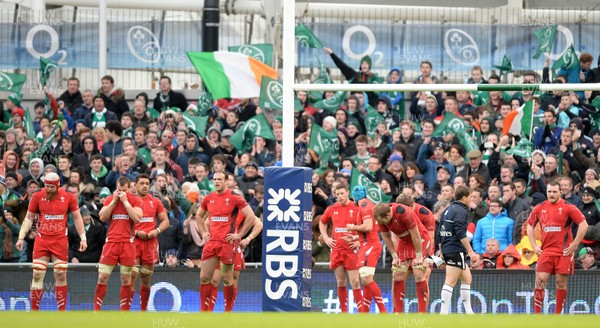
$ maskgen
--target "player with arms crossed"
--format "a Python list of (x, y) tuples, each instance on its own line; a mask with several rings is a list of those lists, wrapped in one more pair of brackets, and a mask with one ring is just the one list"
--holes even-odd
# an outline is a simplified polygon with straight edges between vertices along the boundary
[[(215, 191), (204, 197), (196, 216), (199, 232), (203, 239), (207, 241), (203, 248), (200, 277), (201, 282), (200, 289), (200, 299), (201, 311), (208, 311), (210, 307), (212, 291), (211, 279), (217, 266), (220, 261), (220, 269), (224, 284), (225, 312), (232, 312), (235, 294), (233, 276), (233, 268), (235, 253), (235, 245), (250, 229), (255, 221), (255, 216), (252, 210), (243, 197), (237, 194), (227, 187), (228, 173), (220, 171), (213, 174), (213, 182)], [(236, 218), (240, 210), (245, 218), (241, 228), (236, 233)], [(206, 230), (205, 221), (208, 216), (210, 233)]]
[[(556, 274), (556, 299), (555, 314), (561, 314), (567, 294), (567, 287), (568, 275), (573, 273), (573, 255), (587, 230), (588, 225), (583, 214), (575, 206), (564, 201), (561, 197), (560, 185), (556, 182), (550, 182), (547, 187), (547, 200), (535, 207), (527, 220), (527, 235), (535, 253), (539, 256), (536, 268), (534, 299), (534, 313), (541, 313), (547, 280), (551, 274)], [(534, 226), (541, 223), (542, 237), (542, 246), (540, 247), (535, 241)], [(573, 238), (571, 229), (573, 222), (578, 225), (577, 235)]]
[(32, 268), (33, 276), (30, 293), (32, 311), (38, 311), (40, 307), (40, 302), (44, 293), (43, 284), (48, 262), (52, 261), (54, 265), (55, 289), (56, 300), (59, 312), (66, 310), (66, 302), (68, 290), (67, 281), (67, 273), (69, 253), (67, 231), (68, 212), (71, 212), (75, 227), (81, 239), (79, 251), (83, 253), (87, 248), (86, 236), (83, 222), (76, 197), (71, 193), (60, 187), (60, 177), (54, 173), (50, 173), (45, 176), (44, 182), (45, 186), (44, 190), (34, 193), (31, 198), (26, 216), (21, 227), (16, 247), (19, 251), (23, 250), (25, 236), (28, 234), (36, 215), (39, 215), (36, 229), (37, 236), (34, 243)]
[(466, 253), (474, 261), (478, 260), (478, 256), (473, 250), (466, 235), (468, 220), (468, 205), (470, 202), (471, 192), (469, 188), (465, 186), (458, 186), (455, 192), (455, 201), (445, 210), (440, 219), (440, 231), (439, 231), (441, 243), (440, 249), (446, 264), (446, 273), (444, 285), (441, 292), (441, 297), (442, 301), (440, 314), (449, 314), (450, 304), (454, 287), (460, 277), (461, 283), (460, 294), (462, 298), (466, 314), (473, 314), (470, 299), (470, 285), (472, 280), (472, 276), (467, 261)]
[[(235, 244), (234, 245), (234, 252), (235, 250), (233, 269), (233, 279), (234, 295), (232, 308), (234, 305), (237, 297), (239, 277), (242, 270), (246, 269), (243, 251), (254, 237), (258, 236), (262, 230), (263, 224), (259, 218), (255, 216), (255, 220), (252, 226), (252, 229), (248, 236)], [(213, 311), (215, 305), (217, 300), (218, 290), (218, 285), (222, 278), (221, 275), (220, 266), (218, 265), (214, 272), (211, 282), (212, 289), (211, 298), (211, 303), (209, 307), (209, 311)], [(245, 218), (242, 212), (239, 212), (236, 220), (236, 233), (242, 228)]]
[(132, 268), (135, 263), (135, 251), (133, 231), (133, 226), (140, 221), (143, 213), (141, 200), (129, 192), (131, 181), (126, 177), (122, 176), (117, 181), (117, 188), (114, 193), (106, 198), (103, 206), (99, 213), (100, 220), (103, 222), (110, 220), (109, 227), (106, 240), (99, 263), (98, 276), (98, 281), (95, 292), (94, 311), (101, 310), (103, 300), (106, 293), (107, 284), (113, 269), (118, 264), (120, 265), (121, 281), (122, 283), (120, 293), (120, 309), (123, 311), (129, 311), (129, 306), (131, 274)]
[(391, 231), (398, 237), (398, 242), (394, 252), (391, 252), (393, 260), (392, 264), (393, 280), (394, 313), (400, 313), (404, 311), (405, 282), (411, 271), (414, 275), (416, 286), (418, 305), (418, 311), (422, 313), (426, 312), (428, 300), (428, 288), (427, 273), (430, 269), (424, 262), (424, 258), (427, 257), (432, 241), (425, 227), (411, 208), (401, 204), (378, 204), (373, 210), (375, 219), (378, 221), (384, 242), (389, 250), (394, 249), (394, 243), (392, 239)]
[(355, 225), (351, 223), (346, 226), (349, 231), (358, 233), (358, 235), (349, 232), (344, 238), (347, 242), (358, 240), (360, 247), (358, 262), (360, 279), (363, 289), (363, 312), (370, 312), (371, 299), (374, 299), (378, 308), (380, 313), (387, 313), (380, 288), (374, 280), (376, 266), (382, 251), (382, 245), (379, 236), (379, 230), (378, 223), (373, 220), (372, 211), (375, 205), (366, 196), (367, 191), (365, 187), (361, 185), (356, 185), (352, 191), (352, 197), (360, 209)]
[[(362, 292), (360, 287), (358, 255), (356, 250), (353, 250), (348, 242), (343, 239), (349, 232), (347, 224), (355, 224), (361, 208), (349, 200), (349, 195), (348, 184), (341, 182), (334, 187), (334, 196), (338, 199), (336, 203), (328, 207), (320, 219), (319, 228), (325, 242), (331, 250), (330, 259), (330, 269), (335, 271), (334, 272), (337, 283), (338, 296), (342, 313), (348, 313), (348, 296), (346, 287), (347, 283), (347, 274), (352, 289), (355, 302), (359, 311), (361, 311), (363, 302)], [(332, 237), (329, 236), (327, 230), (327, 224), (332, 221)]]
[[(140, 311), (146, 311), (150, 293), (154, 264), (158, 259), (158, 235), (169, 227), (169, 222), (167, 214), (160, 199), (156, 198), (149, 194), (150, 182), (150, 177), (145, 174), (141, 174), (136, 177), (135, 185), (137, 196), (141, 198), (143, 214), (139, 223), (135, 224), (135, 243), (135, 264), (132, 269), (131, 280), (130, 305), (133, 299), (136, 281), (139, 273), (141, 275), (140, 296)], [(157, 223), (156, 219), (158, 219), (159, 226), (157, 228)]]

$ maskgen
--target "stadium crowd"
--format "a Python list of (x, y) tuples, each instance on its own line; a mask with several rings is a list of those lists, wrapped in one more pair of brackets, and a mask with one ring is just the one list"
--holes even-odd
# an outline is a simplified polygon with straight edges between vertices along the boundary
[[(334, 92), (319, 93), (300, 91), (296, 94), (302, 108), (295, 111), (295, 165), (313, 168), (313, 257), (316, 262), (329, 262), (329, 250), (318, 228), (319, 218), (335, 200), (333, 192), (338, 181), (350, 183), (353, 170), (361, 172), (394, 201), (401, 194), (433, 212), (436, 222), (453, 199), (456, 186), (468, 186), (472, 192), (469, 208), (469, 239), (481, 259), (470, 264), (472, 269), (534, 269), (537, 258), (525, 232), (527, 218), (533, 207), (546, 199), (546, 185), (552, 181), (559, 181), (563, 198), (583, 211), (590, 227), (577, 257), (579, 268), (596, 269), (596, 246), (600, 240), (600, 180), (600, 128), (595, 121), (598, 92), (474, 92), (419, 92), (411, 95), (400, 92), (357, 92), (347, 95), (336, 108), (322, 108), (316, 105), (321, 100), (337, 96)], [(263, 167), (281, 164), (282, 120), (260, 108), (258, 99), (218, 99), (205, 109), (171, 89), (171, 80), (165, 76), (160, 79), (160, 90), (153, 99), (141, 92), (130, 105), (111, 76), (103, 76), (99, 90), (81, 89), (77, 77), (69, 78), (66, 90), (58, 96), (46, 91), (48, 102), (40, 101), (35, 104), (32, 118), (36, 136), (28, 136), (20, 94), (11, 94), (0, 112), (0, 208), (0, 262), (30, 262), (36, 235), (34, 228), (26, 237), (26, 249), (20, 253), (14, 246), (32, 194), (44, 187), (44, 175), (50, 172), (58, 173), (64, 188), (77, 196), (86, 231), (88, 250), (78, 253), (79, 237), (72, 224), (69, 229), (70, 262), (95, 263), (99, 260), (107, 229), (98, 217), (103, 201), (115, 190), (118, 177), (125, 176), (134, 181), (138, 174), (147, 173), (152, 178), (151, 193), (160, 198), (168, 214), (169, 228), (159, 235), (160, 265), (198, 267), (204, 243), (198, 233), (194, 217), (202, 197), (213, 190), (211, 178), (215, 172), (224, 170), (232, 174), (227, 187), (239, 190), (258, 217), (262, 218), (264, 192)], [(523, 73), (523, 83), (600, 83), (600, 66), (592, 69), (593, 55), (581, 53), (579, 72), (566, 70), (551, 71), (548, 60), (541, 76), (533, 71)], [(535, 114), (543, 115), (543, 124), (529, 138), (502, 134), (505, 116), (533, 99)], [(245, 122), (264, 112), (276, 140), (255, 136), (250, 149), (236, 149), (230, 140)], [(380, 79), (371, 69), (371, 59), (365, 56), (357, 71), (347, 65), (329, 49), (325, 49), (349, 83), (375, 83)], [(325, 157), (310, 147), (311, 128), (315, 124), (338, 135), (339, 156)], [(463, 138), (450, 130), (442, 130), (445, 113), (452, 113), (463, 120), (478, 148), (468, 150)], [(205, 133), (191, 130), (182, 117), (183, 112), (196, 116), (209, 116)], [(433, 73), (433, 63), (425, 61), (420, 64), (421, 75), (412, 83), (442, 83)], [(476, 65), (471, 69), (469, 83), (499, 83), (502, 78), (493, 74), (484, 79), (484, 71)], [(260, 235), (246, 247), (246, 261), (261, 262), (261, 240)], [(387, 83), (403, 83), (403, 71), (393, 67), (383, 79)], [(384, 120), (375, 126), (369, 125), (368, 113), (375, 110)]]

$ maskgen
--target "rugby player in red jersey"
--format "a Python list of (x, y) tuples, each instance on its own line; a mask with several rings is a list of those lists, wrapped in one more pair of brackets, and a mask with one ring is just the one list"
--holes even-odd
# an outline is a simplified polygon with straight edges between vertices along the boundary
[[(200, 277), (201, 311), (208, 311), (211, 303), (212, 288), (211, 280), (220, 261), (220, 269), (224, 284), (225, 312), (231, 312), (235, 295), (233, 276), (233, 268), (235, 253), (235, 246), (250, 229), (255, 221), (255, 216), (252, 210), (243, 197), (234, 192), (227, 187), (228, 173), (220, 171), (213, 174), (213, 182), (215, 190), (203, 198), (196, 216), (199, 232), (203, 239), (207, 241), (203, 248)], [(245, 218), (241, 228), (236, 231), (236, 218), (240, 210)], [(205, 221), (208, 216), (210, 233), (206, 228)]]
[(422, 313), (426, 312), (428, 297), (428, 289), (427, 272), (431, 269), (423, 259), (429, 255), (430, 244), (433, 243), (427, 230), (412, 209), (402, 204), (378, 204), (373, 211), (375, 219), (378, 221), (384, 242), (389, 249), (393, 249), (394, 245), (390, 231), (398, 236), (398, 243), (396, 248), (396, 252), (392, 252), (393, 262), (393, 285), (394, 311), (396, 314), (404, 311), (405, 282), (410, 272), (414, 273), (416, 285), (418, 304), (418, 311)]
[[(233, 306), (237, 297), (239, 277), (242, 270), (246, 270), (245, 261), (243, 253), (244, 248), (247, 247), (251, 240), (258, 235), (262, 231), (263, 225), (259, 218), (255, 216), (255, 221), (250, 232), (247, 237), (241, 240), (234, 248), (235, 254), (233, 268), (233, 281), (234, 291)], [(211, 281), (212, 290), (211, 297), (211, 303), (209, 306), (209, 311), (213, 311), (217, 299), (219, 282), (221, 281), (221, 275), (220, 266), (217, 266)], [(243, 225), (245, 218), (242, 212), (239, 212), (236, 221), (236, 233)]]
[(132, 269), (131, 280), (130, 305), (134, 295), (135, 285), (138, 275), (141, 275), (140, 296), (140, 311), (146, 311), (150, 293), (154, 264), (158, 259), (158, 235), (169, 227), (169, 222), (167, 214), (160, 199), (156, 198), (149, 194), (150, 182), (150, 177), (145, 174), (139, 174), (136, 178), (135, 183), (137, 196), (141, 198), (143, 214), (139, 223), (135, 224), (134, 228), (135, 242), (135, 264)]
[(382, 251), (382, 245), (379, 236), (379, 230), (378, 223), (373, 220), (372, 211), (375, 205), (370, 200), (366, 198), (366, 188), (361, 185), (356, 185), (352, 191), (352, 197), (360, 209), (359, 215), (355, 224), (347, 224), (348, 231), (356, 231), (359, 235), (349, 234), (345, 237), (352, 240), (358, 239), (360, 243), (360, 248), (358, 260), (360, 281), (363, 289), (363, 312), (370, 313), (371, 299), (374, 299), (380, 313), (385, 313), (387, 312), (380, 288), (374, 280), (375, 269)]
[[(351, 244), (343, 239), (349, 232), (347, 225), (356, 223), (356, 220), (359, 215), (360, 208), (355, 203), (350, 201), (348, 186), (345, 182), (339, 182), (334, 188), (334, 196), (338, 199), (336, 203), (328, 207), (320, 219), (319, 228), (325, 242), (331, 250), (330, 259), (330, 269), (334, 271), (335, 276), (337, 283), (337, 288), (341, 311), (344, 313), (348, 312), (347, 276), (349, 279), (357, 309), (361, 312), (363, 301), (362, 292), (360, 287), (358, 255), (357, 250), (351, 248)], [(332, 237), (329, 236), (327, 230), (327, 224), (332, 221)]]
[(32, 268), (33, 276), (30, 293), (32, 311), (38, 311), (40, 307), (40, 302), (44, 293), (43, 284), (48, 262), (52, 261), (54, 265), (55, 289), (56, 300), (59, 311), (65, 311), (68, 290), (67, 281), (68, 255), (69, 251), (67, 233), (68, 212), (71, 212), (75, 227), (81, 239), (78, 251), (82, 252), (87, 249), (86, 233), (76, 197), (71, 193), (60, 187), (60, 177), (54, 173), (48, 173), (44, 180), (45, 189), (32, 194), (27, 213), (20, 230), (16, 247), (19, 251), (23, 251), (24, 239), (30, 229), (36, 216), (38, 216), (36, 231), (37, 236), (34, 243)]
[[(535, 207), (527, 220), (527, 234), (534, 251), (538, 256), (536, 271), (534, 297), (534, 313), (540, 313), (542, 310), (546, 285), (548, 279), (551, 274), (556, 274), (556, 299), (555, 314), (561, 314), (567, 294), (567, 287), (568, 275), (573, 273), (574, 262), (573, 255), (587, 230), (588, 226), (584, 216), (577, 207), (564, 201), (561, 197), (560, 185), (556, 182), (550, 182), (547, 187), (547, 200)], [(534, 228), (538, 222), (541, 226), (542, 234), (542, 243), (541, 248), (535, 241)], [(577, 234), (573, 240), (571, 229), (573, 223), (578, 224)]]
[(131, 274), (132, 268), (135, 263), (135, 251), (133, 231), (133, 226), (140, 221), (143, 213), (142, 208), (142, 202), (140, 198), (135, 196), (129, 192), (130, 184), (130, 180), (126, 177), (122, 176), (117, 181), (117, 188), (114, 193), (106, 198), (103, 206), (99, 213), (100, 220), (103, 222), (110, 220), (109, 227), (106, 240), (99, 263), (99, 272), (94, 301), (94, 310), (97, 311), (101, 310), (103, 300), (106, 293), (107, 284), (113, 269), (118, 264), (120, 265), (121, 281), (122, 283), (120, 293), (120, 309), (123, 311), (129, 311), (129, 305)]

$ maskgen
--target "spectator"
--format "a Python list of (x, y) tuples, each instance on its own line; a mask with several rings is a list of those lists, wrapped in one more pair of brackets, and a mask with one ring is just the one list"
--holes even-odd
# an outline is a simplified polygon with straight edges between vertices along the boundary
[(460, 172), (459, 175), (466, 179), (469, 179), (471, 175), (476, 173), (481, 176), (486, 183), (490, 181), (490, 175), (489, 171), (488, 166), (482, 163), (482, 152), (477, 149), (468, 152), (467, 155), (469, 162), (465, 169)]
[[(82, 101), (79, 107), (75, 109), (72, 113), (72, 120), (76, 122), (80, 120), (84, 120), (87, 114), (91, 113), (94, 108), (94, 98), (93, 94), (91, 90), (88, 89), (83, 92)], [(43, 102), (39, 105), (42, 106)], [(44, 106), (40, 108), (46, 108)], [(35, 105), (38, 106), (39, 103)]]
[[(98, 97), (102, 98), (107, 109), (109, 111), (116, 115), (116, 120), (120, 120), (121, 115), (129, 110), (128, 104), (125, 98), (125, 94), (124, 90), (115, 86), (114, 77), (107, 75), (101, 78), (101, 87), (98, 92)], [(107, 121), (112, 119), (113, 118), (108, 118)], [(94, 98), (94, 104), (96, 101)]]
[[(476, 226), (477, 222), (487, 214), (489, 210), (488, 209), (487, 203), (483, 201), (483, 192), (481, 188), (472, 189), (471, 197), (471, 201), (469, 205), (469, 209), (468, 214), (469, 222)], [(473, 228), (473, 232), (475, 231)]]
[(181, 262), (179, 258), (181, 256), (177, 249), (170, 249), (165, 252), (165, 256), (160, 258), (164, 261), (159, 262), (162, 263), (164, 267), (169, 268), (176, 268), (181, 266)]
[(99, 150), (95, 139), (91, 136), (85, 136), (82, 143), (83, 144), (83, 148), (82, 152), (78, 154), (74, 157), (72, 166), (75, 168), (81, 167), (85, 172), (89, 171), (90, 167), (90, 163), (92, 156), (97, 155), (101, 155)]
[[(434, 185), (430, 190), (436, 195), (441, 195), (444, 187), (449, 187), (453, 189), (450, 181), (451, 172), (446, 166), (440, 165), (437, 168), (437, 181)], [(450, 194), (446, 191), (445, 195), (450, 198), (446, 200), (452, 201), (453, 191), (452, 189), (452, 193)]]
[[(450, 173), (450, 183), (452, 183), (454, 176), (454, 166), (444, 158), (445, 147), (443, 142), (436, 142), (433, 146), (429, 143), (432, 141), (428, 138), (425, 138), (419, 150), (417, 160), (417, 164), (421, 172), (426, 178), (428, 189), (433, 189), (438, 180), (437, 179), (438, 166), (443, 166), (447, 168)], [(428, 159), (432, 151), (433, 153), (433, 159)]]
[(120, 177), (125, 176), (131, 181), (135, 181), (136, 177), (138, 176), (139, 172), (134, 170), (131, 164), (130, 158), (126, 155), (122, 154), (115, 158), (114, 165), (110, 172), (106, 175), (105, 179), (105, 183), (107, 187), (111, 190), (116, 189), (117, 185), (117, 181)]
[(503, 205), (507, 212), (508, 217), (514, 220), (518, 217), (520, 213), (527, 210), (529, 206), (527, 205), (525, 201), (520, 198), (516, 197), (516, 188), (513, 182), (503, 184), (503, 192), (502, 201)]
[(596, 204), (597, 192), (590, 186), (586, 186), (581, 192), (581, 204), (577, 206), (579, 210), (583, 213), (586, 218), (586, 222), (588, 223), (588, 229), (583, 239), (598, 241), (600, 241), (600, 212)]
[(557, 121), (556, 113), (551, 109), (546, 109), (544, 112), (544, 126), (539, 128), (535, 131), (534, 138), (534, 145), (536, 149), (542, 149), (544, 153), (548, 154), (551, 148), (558, 146), (558, 141), (562, 131), (562, 129), (556, 125)]
[(521, 262), (521, 255), (515, 246), (511, 244), (504, 250), (498, 258), (496, 264), (496, 269), (529, 269), (529, 266), (525, 265)]
[(187, 100), (183, 94), (178, 92), (173, 91), (171, 87), (172, 83), (171, 78), (167, 76), (162, 76), (159, 81), (160, 91), (156, 96), (153, 102), (154, 109), (160, 112), (163, 112), (173, 107), (179, 108), (182, 112), (186, 110), (188, 106)]
[[(521, 264), (528, 266), (531, 269), (535, 269), (538, 257), (535, 253), (527, 236), (523, 236), (520, 243), (516, 245), (517, 250), (521, 253)], [(541, 245), (541, 241), (535, 240), (539, 247)]]
[[(375, 73), (371, 71), (372, 67), (372, 61), (369, 55), (363, 57), (360, 61), (360, 66), (358, 71), (356, 71), (345, 63), (329, 48), (325, 47), (324, 51), (329, 54), (331, 58), (347, 80), (351, 83), (356, 84), (375, 83), (379, 83), (379, 77)], [(377, 98), (377, 94), (373, 92), (366, 92), (371, 106), (375, 106), (375, 99)]]
[[(159, 258), (159, 262), (163, 263), (168, 254), (170, 250), (176, 250), (176, 257), (179, 258), (184, 255), (182, 251), (183, 251), (183, 228), (181, 223), (180, 225), (180, 221), (171, 215), (169, 215), (169, 227), (158, 236), (160, 254)], [(163, 205), (165, 205), (165, 210), (170, 213), (171, 209), (170, 202), (163, 197), (160, 198), (163, 199)]]
[[(400, 118), (397, 112), (392, 110), (391, 101), (387, 95), (382, 95), (377, 99), (375, 108), (380, 115), (383, 116), (387, 130), (390, 131), (399, 127), (400, 123)], [(414, 126), (413, 131), (414, 133)]]
[(532, 202), (532, 197), (528, 196), (527, 193), (527, 188), (528, 188), (527, 184), (524, 179), (519, 178), (515, 180), (514, 181), (515, 189), (516, 193), (516, 197), (522, 199), (528, 207), (530, 207)]
[[(198, 232), (197, 226), (197, 222), (194, 215), (192, 215), (184, 221), (182, 230), (184, 247), (185, 247), (186, 257), (185, 266), (191, 268), (200, 268), (200, 262), (204, 245), (206, 241), (202, 239)], [(197, 204), (196, 206), (192, 208), (198, 208)]]
[(105, 128), (107, 121), (118, 121), (119, 119), (117, 115), (113, 112), (108, 110), (105, 106), (106, 106), (106, 101), (105, 97), (99, 96), (95, 96), (93, 99), (93, 110), (85, 115), (84, 119), (88, 128), (93, 129), (99, 127)]
[(176, 176), (178, 180), (184, 179), (182, 174), (181, 179), (178, 177), (178, 173), (175, 169), (173, 165), (168, 161), (168, 149), (162, 146), (159, 146), (152, 150), (152, 156), (153, 160), (148, 166), (146, 173), (150, 175), (150, 176), (154, 176), (157, 170), (162, 170), (162, 172)]
[(95, 263), (99, 262), (106, 236), (106, 230), (105, 226), (97, 221), (93, 220), (88, 208), (84, 206), (80, 208), (87, 239), (88, 247), (84, 252), (80, 252), (78, 249), (80, 238), (76, 230), (74, 225), (69, 226), (68, 230), (69, 248), (69, 261), (73, 263)]
[(68, 110), (69, 114), (73, 114), (83, 103), (82, 95), (80, 91), (79, 92), (80, 82), (77, 77), (72, 77), (67, 80), (67, 90), (60, 95), (57, 100), (64, 102), (64, 107)]
[(560, 180), (560, 186), (562, 197), (565, 201), (577, 207), (581, 205), (581, 197), (580, 197), (573, 192), (573, 180), (569, 177), (562, 177)]
[(254, 162), (249, 162), (245, 167), (243, 176), (236, 178), (241, 191), (243, 192), (246, 199), (249, 200), (254, 193), (256, 186), (264, 184), (263, 178), (258, 175), (258, 165)]
[(90, 170), (86, 172), (86, 176), (84, 182), (86, 185), (86, 192), (88, 192), (96, 187), (106, 187), (105, 178), (109, 171), (107, 167), (103, 165), (103, 159), (102, 155), (95, 155), (91, 157), (90, 164)]
[(513, 237), (514, 221), (507, 216), (505, 208), (504, 210), (499, 199), (489, 201), (489, 212), (487, 215), (477, 222), (476, 228), (473, 240), (473, 247), (476, 253), (481, 254), (485, 252), (485, 244), (488, 239), (493, 238), (498, 241), (500, 251), (506, 249), (509, 245), (513, 243)]
[(19, 262), (21, 256), (21, 252), (15, 246), (18, 239), (19, 233), (21, 226), (18, 221), (18, 218), (14, 216), (11, 210), (3, 209), (5, 210), (0, 211), (0, 242), (0, 262), (11, 263)]
[(576, 269), (589, 270), (596, 270), (598, 269), (596, 261), (597, 252), (596, 252), (590, 247), (584, 247), (579, 251), (577, 260), (576, 265)]
[(0, 209), (4, 206), (7, 201), (14, 200), (19, 200), (22, 196), (16, 193), (17, 192), (12, 191), (7, 187), (6, 180), (4, 176), (0, 176)]
[(494, 238), (489, 238), (486, 242), (485, 251), (482, 258), (483, 264), (483, 269), (495, 269), (497, 260), (501, 253), (499, 246), (498, 240)]
[(404, 160), (406, 161), (415, 162), (417, 159), (417, 155), (423, 141), (415, 138), (415, 130), (414, 123), (410, 121), (404, 120), (400, 125), (401, 136), (398, 144), (402, 146), (405, 152)]

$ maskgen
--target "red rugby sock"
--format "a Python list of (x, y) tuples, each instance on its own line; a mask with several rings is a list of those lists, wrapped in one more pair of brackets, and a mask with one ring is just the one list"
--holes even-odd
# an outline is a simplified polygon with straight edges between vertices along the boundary
[(209, 307), (211, 300), (211, 294), (213, 286), (209, 283), (205, 284), (201, 284), (200, 287), (200, 308), (202, 312), (206, 311), (210, 311)]
[(31, 310), (34, 311), (39, 311), (40, 306), (40, 302), (42, 298), (44, 293), (44, 289), (31, 289), (30, 291), (31, 305)]
[(541, 312), (543, 305), (545, 293), (545, 289), (541, 289), (535, 288), (534, 291), (534, 314), (538, 314), (541, 313)]
[(129, 299), (130, 295), (131, 287), (130, 285), (122, 285), (120, 291), (120, 310), (123, 311), (129, 311), (130, 309), (130, 304)]
[(95, 293), (94, 310), (95, 311), (100, 311), (102, 306), (103, 299), (105, 296), (107, 288), (107, 285), (99, 284), (97, 284)]
[(394, 303), (394, 313), (403, 313), (404, 311), (405, 286), (405, 282), (403, 281), (394, 281), (393, 284), (394, 289), (393, 293)]
[(224, 286), (223, 291), (225, 302), (225, 308), (224, 312), (231, 312), (233, 308), (234, 304), (234, 286), (232, 285), (230, 286)]
[(56, 286), (55, 288), (55, 292), (58, 310), (59, 311), (65, 311), (66, 309), (66, 303), (68, 291), (68, 287), (69, 286), (66, 285), (62, 286)]
[(140, 286), (140, 310), (143, 311), (147, 311), (147, 307), (149, 299), (151, 288), (147, 286), (142, 286), (144, 285)]
[(428, 286), (427, 281), (422, 281), (420, 282), (416, 282), (416, 289), (418, 301), (418, 312), (421, 313), (426, 313), (427, 311), (428, 297)]
[(555, 314), (561, 314), (563, 309), (564, 304), (567, 296), (567, 289), (565, 288), (560, 288), (556, 290), (556, 299)]
[(343, 287), (338, 287), (338, 297), (340, 304), (340, 308), (343, 314), (344, 313), (348, 313), (348, 292), (345, 286)]

